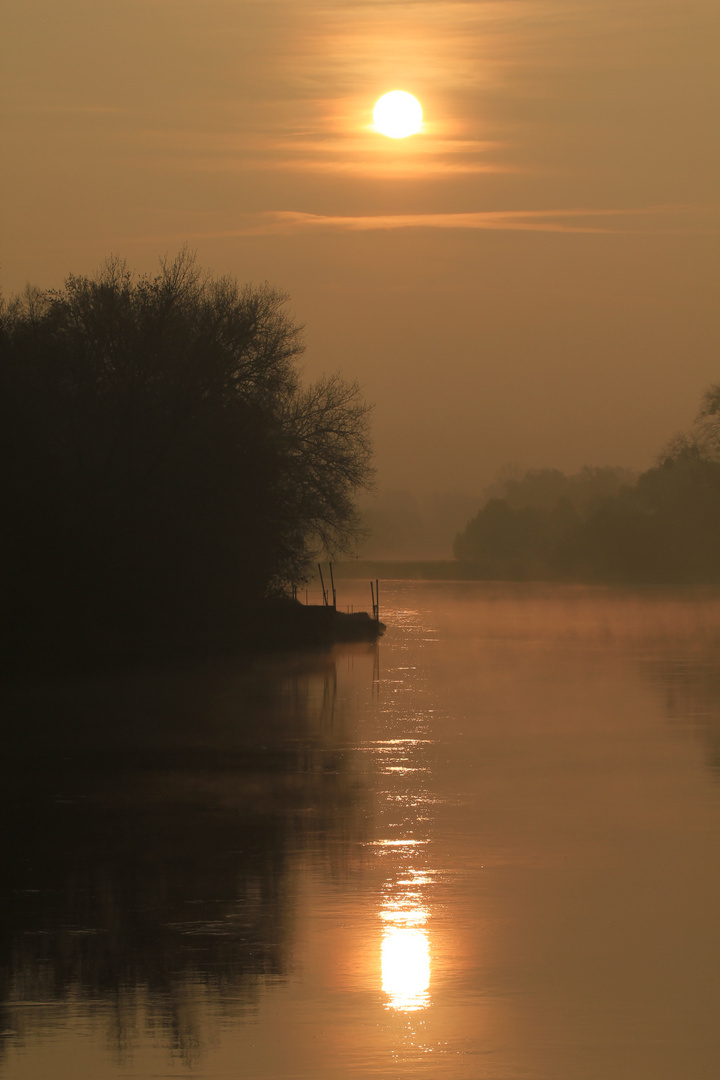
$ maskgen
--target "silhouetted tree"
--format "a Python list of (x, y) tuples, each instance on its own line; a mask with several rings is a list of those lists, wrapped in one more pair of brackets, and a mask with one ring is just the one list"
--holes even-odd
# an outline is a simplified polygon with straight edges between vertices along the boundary
[(668, 442), (657, 459), (659, 463), (686, 457), (707, 461), (720, 462), (720, 384), (712, 384), (703, 395), (700, 407), (689, 433), (680, 433)]
[(286, 296), (267, 286), (242, 288), (229, 278), (215, 279), (201, 271), (186, 250), (152, 277), (135, 277), (121, 260), (111, 258), (95, 278), (70, 276), (60, 291), (31, 291), (3, 306), (0, 319), (0, 476), (4, 514), (0, 546), (3, 568), (2, 617), (6, 640), (53, 646), (60, 638), (88, 642), (111, 629), (117, 645), (143, 639), (224, 640), (230, 627), (261, 599), (301, 579), (318, 552), (343, 550), (358, 525), (352, 496), (371, 480), (368, 410), (356, 386), (333, 374), (306, 388), (300, 380), (301, 330), (285, 312)]

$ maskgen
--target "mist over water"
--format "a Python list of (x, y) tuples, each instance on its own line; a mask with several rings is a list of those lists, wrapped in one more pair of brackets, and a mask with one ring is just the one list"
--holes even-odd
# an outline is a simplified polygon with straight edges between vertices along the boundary
[[(15, 1080), (46, 1076), (230, 1078), (377, 1077), (683, 1080), (714, 1076), (720, 1055), (717, 1023), (720, 959), (720, 593), (707, 590), (624, 590), (529, 584), (383, 582), (380, 612), (389, 629), (379, 645), (67, 683), (15, 694), (5, 708), (9, 723), (2, 774), (4, 866), (13, 868), (1, 890), (0, 980), (3, 1076)], [(342, 582), (338, 603), (367, 608), (367, 583)]]

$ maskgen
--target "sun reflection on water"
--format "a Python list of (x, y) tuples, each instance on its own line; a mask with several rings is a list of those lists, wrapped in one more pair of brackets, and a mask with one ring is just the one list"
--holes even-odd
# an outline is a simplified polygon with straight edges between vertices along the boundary
[[(431, 955), (429, 934), (426, 928), (429, 916), (424, 887), (432, 880), (432, 873), (418, 866), (404, 865), (403, 876), (391, 878), (386, 882), (380, 916), (383, 925), (381, 947), (381, 981), (383, 993), (387, 996), (386, 1006), (396, 1011), (408, 1013), (427, 1008), (430, 1004)], [(410, 840), (401, 845), (414, 850), (413, 861), (422, 851), (422, 842)], [(384, 841), (383, 847), (397, 850), (398, 842)]]
[(429, 938), (425, 930), (408, 926), (395, 926), (386, 928), (382, 942), (382, 990), (388, 995), (390, 1007), (403, 1012), (417, 1011), (426, 1007), (429, 1003), (430, 972), (431, 968)]
[[(434, 865), (434, 808), (438, 801), (433, 782), (436, 740), (432, 736), (434, 729), (429, 710), (408, 711), (402, 694), (409, 670), (415, 676), (415, 667), (399, 666), (381, 676), (378, 661), (376, 673), (377, 688), (374, 736), (364, 746), (373, 757), (378, 799), (375, 838), (368, 838), (366, 845), (373, 848), (384, 869), (384, 882), (376, 916), (380, 923), (379, 941), (380, 981), (385, 1008), (408, 1017), (402, 1029), (415, 1046), (419, 1037), (416, 1026), (425, 1022), (418, 1017), (414, 1022), (409, 1017), (432, 1006), (431, 988), (432, 968), (436, 957), (433, 927), (436, 889), (440, 872)], [(414, 613), (409, 612), (408, 633), (419, 633), (421, 628), (414, 625)]]

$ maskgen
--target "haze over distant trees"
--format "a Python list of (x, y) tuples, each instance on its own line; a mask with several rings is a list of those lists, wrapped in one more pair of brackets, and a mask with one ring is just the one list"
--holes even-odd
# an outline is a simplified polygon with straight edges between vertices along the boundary
[(365, 535), (360, 554), (363, 559), (406, 560), (448, 559), (451, 555), (453, 536), (464, 524), (477, 506), (478, 496), (448, 492), (419, 497), (406, 490), (386, 490), (359, 501)]
[(89, 648), (98, 642), (122, 652), (166, 640), (169, 647), (224, 641), (258, 603), (300, 582), (317, 554), (346, 550), (359, 524), (354, 498), (372, 480), (369, 411), (356, 385), (333, 374), (303, 386), (298, 365), (303, 349), (301, 330), (286, 313), (286, 297), (268, 286), (246, 287), (202, 273), (186, 250), (152, 276), (136, 277), (121, 260), (110, 259), (95, 278), (69, 276), (61, 291), (32, 290), (0, 307), (0, 488), (2, 495), (0, 624), (3, 650)]
[(654, 584), (720, 583), (720, 384), (707, 389), (691, 431), (674, 437), (661, 451), (654, 466), (637, 477), (622, 468), (585, 468), (572, 477), (550, 469), (532, 470), (499, 482), (491, 496), (455, 539), (455, 559), (473, 563), (476, 574), (496, 579), (563, 580)]

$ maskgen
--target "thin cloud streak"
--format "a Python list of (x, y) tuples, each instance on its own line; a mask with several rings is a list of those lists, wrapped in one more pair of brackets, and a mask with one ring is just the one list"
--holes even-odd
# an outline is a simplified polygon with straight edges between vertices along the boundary
[(388, 177), (392, 178), (411, 177), (418, 179), (419, 172), (425, 178), (437, 176), (469, 174), (489, 174), (519, 172), (516, 168), (505, 167), (492, 163), (444, 161), (424, 161), (421, 170), (415, 162), (375, 161), (371, 162), (343, 161), (311, 161), (300, 158), (268, 160), (256, 159), (246, 159), (240, 162), (227, 159), (198, 161), (178, 159), (177, 166), (196, 172), (238, 172), (287, 170), (298, 173), (326, 173), (349, 174), (355, 177)]
[(497, 155), (507, 153), (508, 145), (497, 141), (428, 137), (426, 132), (409, 146), (392, 146), (372, 128), (355, 135), (340, 135), (331, 131), (323, 138), (309, 138), (301, 133), (285, 132), (281, 138), (245, 132), (201, 132), (194, 130), (166, 133), (150, 129), (141, 134), (146, 145), (167, 149), (175, 168), (196, 172), (256, 172), (261, 171), (352, 174), (373, 177), (411, 176), (416, 178), (451, 175), (519, 172), (518, 166), (499, 161)]
[(260, 213), (249, 219), (246, 226), (236, 229), (206, 234), (202, 236), (227, 237), (257, 235), (278, 235), (310, 231), (347, 231), (351, 232), (408, 229), (452, 229), (522, 231), (559, 233), (622, 233), (631, 231), (625, 228), (585, 223), (582, 219), (607, 219), (674, 215), (692, 212), (700, 208), (681, 206), (660, 206), (656, 207), (615, 209), (591, 209), (585, 208), (527, 211), (487, 211), (460, 213), (438, 213), (391, 215), (321, 215), (297, 211), (276, 211)]
[(50, 104), (5, 104), (0, 109), (1, 113), (9, 115), (42, 115), (47, 114), (51, 115), (86, 116), (101, 116), (112, 115), (123, 116), (128, 114), (128, 110), (121, 107), (98, 105), (76, 105)]

